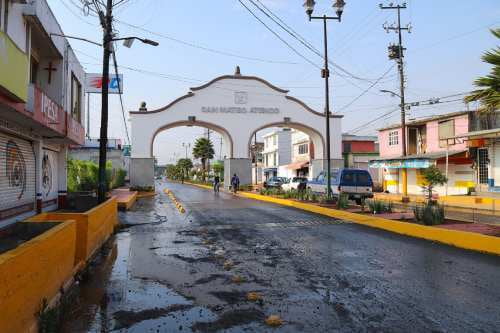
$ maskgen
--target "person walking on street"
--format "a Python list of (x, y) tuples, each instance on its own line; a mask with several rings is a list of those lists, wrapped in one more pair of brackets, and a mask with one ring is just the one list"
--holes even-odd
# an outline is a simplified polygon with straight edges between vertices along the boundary
[(213, 188), (215, 193), (219, 193), (220, 183), (220, 178), (217, 174), (214, 178)]
[(239, 178), (235, 172), (231, 180), (231, 184), (233, 192), (234, 193), (236, 194), (239, 188), (240, 181)]

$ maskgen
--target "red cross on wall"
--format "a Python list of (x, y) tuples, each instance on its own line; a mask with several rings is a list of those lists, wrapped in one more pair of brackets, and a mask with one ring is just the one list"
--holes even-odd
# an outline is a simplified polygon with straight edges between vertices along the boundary
[(52, 62), (49, 62), (49, 66), (43, 69), (48, 71), (48, 83), (51, 84), (52, 73), (54, 70), (54, 72), (58, 70), (54, 67), (53, 66)]

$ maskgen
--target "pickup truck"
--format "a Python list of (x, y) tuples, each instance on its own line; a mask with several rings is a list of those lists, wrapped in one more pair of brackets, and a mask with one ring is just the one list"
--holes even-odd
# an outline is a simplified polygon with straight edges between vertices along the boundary
[[(359, 169), (346, 169), (331, 170), (331, 190), (334, 197), (338, 198), (340, 194), (347, 194), (350, 201), (351, 200), (355, 200), (357, 204), (361, 204), (361, 201), (366, 198), (372, 198), (373, 194), (372, 190), (373, 186), (373, 181), (368, 171)], [(308, 189), (316, 193), (326, 194), (327, 182), (326, 172), (321, 172), (319, 176), (312, 180), (307, 182), (307, 189)]]

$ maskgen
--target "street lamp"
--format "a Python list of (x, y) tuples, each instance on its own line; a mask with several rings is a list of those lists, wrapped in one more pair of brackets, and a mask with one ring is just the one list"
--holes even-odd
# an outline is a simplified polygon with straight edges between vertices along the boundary
[(321, 72), (321, 76), (325, 79), (325, 107), (326, 129), (327, 170), (327, 200), (331, 201), (332, 197), (331, 184), (331, 163), (330, 140), (330, 116), (329, 93), (329, 77), (328, 54), (327, 25), (327, 20), (336, 20), (340, 22), (343, 11), (346, 3), (342, 0), (336, 0), (332, 6), (335, 10), (337, 15), (336, 17), (324, 15), (322, 16), (313, 16), (315, 1), (313, 0), (306, 0), (303, 6), (309, 19), (309, 21), (318, 19), (319, 20), (323, 20), (324, 36), (324, 68)]
[(400, 98), (402, 97), (399, 94), (389, 90), (382, 89), (381, 91), (380, 89), (380, 92), (385, 93), (387, 93), (391, 94), (392, 97), (396, 96)]

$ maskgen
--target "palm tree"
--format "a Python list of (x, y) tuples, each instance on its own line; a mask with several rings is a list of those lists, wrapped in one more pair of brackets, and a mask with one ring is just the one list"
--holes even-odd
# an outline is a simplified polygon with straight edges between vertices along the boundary
[[(480, 101), (480, 107), (477, 111), (484, 114), (490, 114), (500, 109), (500, 47), (497, 46), (496, 48), (486, 52), (482, 57), (483, 61), (494, 66), (489, 74), (474, 81), (475, 86), (481, 88), (474, 91), (463, 99), (466, 102)], [(491, 32), (494, 36), (500, 39), (500, 28), (492, 29)]]
[(206, 166), (207, 160), (213, 159), (215, 154), (212, 142), (208, 139), (203, 137), (197, 139), (194, 145), (193, 150), (192, 152), (194, 157), (197, 158), (201, 159), (203, 170), (203, 172), (205, 178)]
[(185, 178), (189, 178), (189, 170), (193, 168), (193, 164), (190, 158), (183, 158), (178, 160), (177, 165), (183, 172), (185, 176)]

